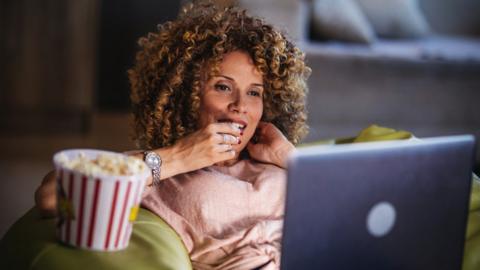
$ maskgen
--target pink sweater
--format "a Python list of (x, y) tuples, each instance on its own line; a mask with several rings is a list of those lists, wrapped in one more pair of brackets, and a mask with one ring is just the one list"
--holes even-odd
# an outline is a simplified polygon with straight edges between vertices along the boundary
[(230, 167), (213, 166), (166, 179), (157, 186), (146, 190), (142, 203), (143, 207), (147, 208), (161, 217), (180, 235), (189, 253), (194, 269), (251, 269), (262, 266), (262, 269), (279, 269), (280, 245), (283, 218), (286, 183), (286, 171), (276, 166), (243, 159)]

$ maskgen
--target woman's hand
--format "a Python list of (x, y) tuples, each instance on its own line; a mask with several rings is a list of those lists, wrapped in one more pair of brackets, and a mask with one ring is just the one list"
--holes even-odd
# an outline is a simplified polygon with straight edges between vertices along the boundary
[[(240, 140), (241, 131), (229, 123), (212, 123), (207, 126), (198, 130), (187, 136), (178, 140), (173, 146), (163, 148), (154, 150), (162, 157), (162, 162), (160, 178), (163, 179), (182, 173), (184, 173), (210, 166), (216, 163), (232, 159), (236, 157), (238, 153), (233, 150), (231, 146), (239, 144)], [(142, 154), (137, 154), (137, 158), (143, 158)], [(151, 179), (147, 184), (148, 186), (151, 182)]]
[(40, 213), (41, 217), (54, 217), (56, 214), (57, 208), (56, 183), (55, 178), (56, 180), (56, 173), (54, 170), (46, 174), (41, 184), (37, 189), (35, 193), (35, 204)]
[(177, 141), (174, 146), (177, 152), (180, 153), (189, 164), (189, 171), (198, 169), (213, 165), (213, 164), (235, 158), (237, 154), (233, 149), (233, 145), (239, 144), (240, 142), (241, 131), (233, 125), (229, 123), (212, 123), (207, 126)]
[(287, 140), (287, 139), (277, 127), (271, 123), (264, 122), (260, 122), (257, 128), (256, 137), (257, 135), (257, 141), (255, 144), (251, 139), (248, 145), (247, 144), (247, 149), (250, 155), (250, 157), (261, 162), (270, 163), (286, 169), (288, 157), (295, 149), (294, 145)]

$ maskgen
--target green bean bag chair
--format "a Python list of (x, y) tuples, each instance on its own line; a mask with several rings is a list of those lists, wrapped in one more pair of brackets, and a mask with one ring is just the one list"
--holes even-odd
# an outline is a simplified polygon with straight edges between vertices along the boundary
[[(41, 219), (37, 211), (34, 207), (13, 225), (0, 242), (0, 269), (82, 269), (153, 269), (157, 270), (176, 269), (192, 269), (190, 261), (186, 250), (180, 238), (161, 218), (144, 209), (140, 210), (137, 219), (134, 223), (132, 236), (128, 248), (122, 251), (112, 252), (96, 252), (72, 248), (58, 243), (55, 239), (55, 219)], [(480, 179), (474, 175), (472, 181), (472, 189), (464, 255), (463, 270), (480, 270)], [(413, 137), (409, 132), (401, 131), (380, 127), (373, 125), (364, 130), (356, 137), (322, 141), (312, 144), (333, 144), (352, 143), (385, 140), (407, 139)], [(299, 147), (310, 145), (306, 144)]]
[(55, 218), (42, 219), (36, 208), (32, 208), (11, 227), (0, 243), (0, 269), (53, 269), (84, 270), (118, 269), (163, 270), (192, 269), (188, 254), (179, 236), (159, 217), (145, 209), (140, 209), (136, 220), (128, 248), (122, 251), (110, 252), (100, 252), (77, 249), (58, 243), (55, 237)]

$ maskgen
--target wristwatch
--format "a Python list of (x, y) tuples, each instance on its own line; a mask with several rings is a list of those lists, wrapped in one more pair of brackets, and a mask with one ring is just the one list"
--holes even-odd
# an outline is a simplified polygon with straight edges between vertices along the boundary
[(147, 165), (152, 171), (153, 186), (154, 185), (158, 185), (160, 181), (160, 176), (162, 161), (161, 157), (156, 153), (152, 151), (145, 151), (144, 154), (144, 160)]

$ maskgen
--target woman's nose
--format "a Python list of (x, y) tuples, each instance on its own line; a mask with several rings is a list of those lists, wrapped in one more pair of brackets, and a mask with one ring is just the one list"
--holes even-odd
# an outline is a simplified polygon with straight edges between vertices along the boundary
[(229, 108), (232, 112), (233, 111), (240, 113), (245, 113), (247, 109), (247, 105), (246, 105), (244, 97), (242, 97), (242, 95), (238, 93), (237, 92), (234, 96), (233, 94), (233, 98), (230, 104), (229, 103)]

